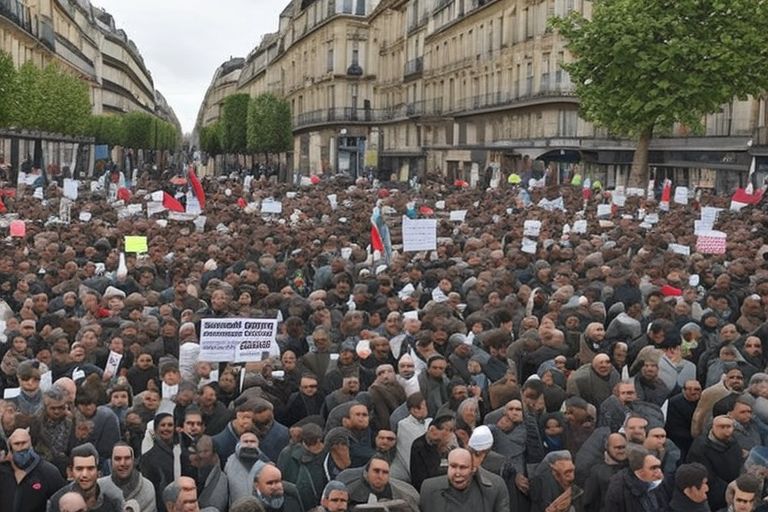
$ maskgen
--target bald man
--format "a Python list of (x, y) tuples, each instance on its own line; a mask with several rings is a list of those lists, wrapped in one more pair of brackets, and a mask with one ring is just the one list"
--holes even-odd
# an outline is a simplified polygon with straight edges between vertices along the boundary
[[(474, 469), (470, 452), (462, 448), (456, 448), (448, 454), (448, 474), (427, 479), (422, 484), (420, 494), (420, 508), (422, 512), (465, 512), (470, 510), (474, 512), (509, 512), (509, 497), (506, 485), (502, 478), (481, 468)], [(458, 493), (466, 498), (460, 502), (448, 497), (453, 493)]]
[(47, 500), (66, 484), (57, 468), (37, 454), (32, 447), (29, 432), (24, 429), (16, 429), (10, 436), (8, 440), (9, 452), (11, 456), (9, 461), (0, 462), (0, 496), (5, 503), (12, 504), (11, 510), (30, 511), (45, 510)]
[(611, 396), (614, 386), (619, 382), (620, 378), (618, 373), (611, 363), (610, 358), (607, 354), (599, 353), (592, 359), (591, 363), (585, 364), (571, 374), (567, 382), (566, 390), (569, 395), (577, 395), (598, 408), (604, 400)]
[(66, 492), (59, 500), (59, 510), (62, 512), (87, 512), (87, 505), (83, 497), (78, 492)]

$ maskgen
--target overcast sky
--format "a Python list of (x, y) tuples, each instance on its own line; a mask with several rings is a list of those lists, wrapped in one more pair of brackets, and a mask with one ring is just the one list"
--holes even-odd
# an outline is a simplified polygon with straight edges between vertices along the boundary
[(219, 65), (231, 57), (245, 57), (259, 42), (263, 34), (277, 31), (279, 14), (290, 0), (91, 0), (94, 5), (105, 9), (113, 15), (117, 27), (122, 28), (137, 46), (154, 81), (155, 86), (165, 97), (177, 115), (185, 133), (192, 132), (200, 105), (214, 73)]

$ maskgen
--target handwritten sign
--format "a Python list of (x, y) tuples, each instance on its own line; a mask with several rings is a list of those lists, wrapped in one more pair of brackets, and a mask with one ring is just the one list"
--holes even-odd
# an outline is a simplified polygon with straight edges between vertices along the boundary
[(436, 219), (413, 219), (403, 216), (402, 225), (403, 251), (408, 252), (413, 252), (435, 250), (437, 243), (437, 223)]
[(572, 232), (572, 233), (577, 234), (587, 234), (588, 224), (586, 220), (578, 220), (573, 223)]
[(138, 253), (148, 253), (148, 244), (146, 236), (125, 236), (124, 242), (125, 252)]

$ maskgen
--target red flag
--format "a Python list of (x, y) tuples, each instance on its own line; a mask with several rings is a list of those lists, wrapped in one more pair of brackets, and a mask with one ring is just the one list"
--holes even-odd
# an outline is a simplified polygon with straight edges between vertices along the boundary
[(666, 179), (664, 182), (661, 199), (661, 202), (664, 202), (669, 203), (671, 195), (671, 190), (672, 184), (671, 180)]
[(732, 197), (732, 201), (749, 205), (759, 203), (763, 195), (763, 190), (756, 190), (754, 194), (749, 194), (745, 188), (737, 188), (735, 192)]
[(201, 209), (204, 209), (206, 200), (204, 191), (202, 186), (194, 171), (194, 169), (191, 165), (188, 172), (188, 179), (192, 187)]
[(163, 206), (167, 209), (171, 211), (180, 212), (186, 212), (183, 206), (177, 199), (166, 192), (164, 192), (163, 199)]
[(6, 212), (6, 208), (1, 198), (0, 199), (0, 213), (4, 213)]
[(120, 189), (119, 187), (117, 194), (117, 198), (118, 200), (122, 200), (126, 202), (130, 200), (131, 196), (131, 192), (126, 188), (125, 187), (121, 187)]
[(241, 208), (245, 208), (247, 205), (246, 200), (245, 202), (244, 198), (240, 197), (237, 201), (237, 205)]
[(385, 248), (379, 231), (377, 226), (372, 221), (371, 232), (371, 245), (372, 251), (378, 251), (382, 254), (384, 254)]

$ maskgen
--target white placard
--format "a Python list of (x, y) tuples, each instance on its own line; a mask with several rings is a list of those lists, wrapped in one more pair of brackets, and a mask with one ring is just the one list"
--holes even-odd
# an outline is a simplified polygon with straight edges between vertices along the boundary
[(168, 212), (168, 219), (171, 220), (184, 222), (185, 221), (193, 221), (197, 215), (180, 212)]
[(436, 219), (413, 219), (403, 216), (402, 221), (403, 252), (414, 252), (435, 250), (437, 243), (437, 223)]
[(211, 318), (201, 320), (200, 337), (200, 356), (198, 360), (212, 362), (241, 362), (258, 361), (270, 357), (279, 357), (280, 351), (276, 339), (278, 320), (274, 319), (232, 318), (224, 318), (218, 319)]
[(246, 192), (250, 191), (252, 184), (253, 180), (253, 176), (250, 175), (246, 175), (243, 182), (243, 188)]
[(699, 220), (694, 220), (694, 234), (698, 235), (703, 233), (713, 230), (713, 225), (707, 221)]
[(144, 207), (140, 204), (131, 204), (127, 206), (127, 210), (133, 215), (137, 215), (142, 213)]
[(688, 205), (688, 196), (689, 192), (687, 187), (679, 186), (675, 188), (673, 201), (677, 204)]
[(576, 220), (573, 224), (571, 232), (577, 234), (586, 234), (588, 229), (588, 224), (586, 220)]
[(111, 377), (117, 375), (118, 368), (122, 359), (123, 355), (113, 351), (110, 351), (110, 353), (104, 369), (104, 375)]
[(287, 193), (286, 191), (286, 198), (291, 199), (293, 199), (297, 197), (297, 192), (292, 191), (288, 191)]
[(337, 194), (330, 194), (326, 196), (330, 204), (332, 210), (336, 210), (338, 206), (337, 198)]
[(522, 241), (521, 251), (530, 254), (535, 254), (537, 250), (537, 242), (533, 240), (527, 238), (523, 238)]
[(673, 244), (668, 245), (669, 250), (677, 254), (685, 255), (686, 256), (690, 256), (690, 247), (684, 245), (671, 243)]
[(626, 202), (626, 197), (624, 194), (620, 194), (616, 192), (612, 195), (612, 204), (613, 204), (619, 207), (624, 207)]
[(162, 202), (164, 199), (164, 193), (161, 189), (160, 191), (155, 191), (151, 193), (151, 200), (155, 202)]
[(626, 196), (628, 197), (639, 196), (643, 196), (646, 194), (645, 193), (644, 189), (635, 187), (628, 187), (626, 190)]
[(38, 187), (36, 188), (35, 189), (33, 195), (34, 198), (42, 200), (43, 198), (44, 200), (43, 189), (42, 187)]
[(278, 214), (282, 213), (282, 203), (278, 201), (270, 200), (263, 200), (261, 204), (261, 213)]
[(21, 391), (20, 387), (15, 387), (17, 388), (6, 388), (4, 391), (3, 398), (7, 400), (7, 399), (11, 399), (19, 396)]
[(523, 232), (524, 236), (529, 237), (538, 237), (540, 233), (542, 223), (538, 220), (524, 220)]
[(462, 222), (466, 219), (467, 210), (455, 210), (450, 212), (450, 221), (453, 221)]
[(611, 215), (611, 210), (612, 206), (608, 204), (600, 204), (598, 205), (597, 206), (597, 216), (600, 217), (606, 217)]
[(64, 197), (68, 198), (74, 201), (78, 199), (78, 181), (68, 178), (63, 179), (63, 193)]
[(340, 252), (343, 259), (348, 260), (349, 260), (352, 254), (352, 248), (350, 247), (343, 247)]
[(649, 213), (645, 216), (644, 221), (647, 223), (651, 224), (655, 224), (659, 222), (659, 217), (658, 213)]
[(712, 226), (714, 225), (717, 219), (719, 212), (723, 210), (722, 208), (708, 207), (702, 207), (701, 210), (700, 217), (703, 222), (708, 222)]
[(92, 216), (91, 212), (84, 211), (79, 213), (79, 220), (83, 222), (88, 222), (91, 220)]
[(445, 209), (445, 201), (443, 200), (438, 200), (440, 201), (436, 201), (435, 206), (436, 208), (441, 210)]

